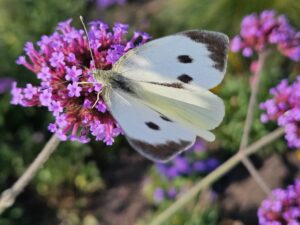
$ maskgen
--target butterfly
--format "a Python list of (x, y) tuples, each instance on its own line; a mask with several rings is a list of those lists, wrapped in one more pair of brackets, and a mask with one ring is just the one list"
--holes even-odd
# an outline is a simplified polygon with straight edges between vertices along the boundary
[(114, 64), (111, 70), (96, 70), (92, 73), (96, 81), (102, 84), (101, 96), (106, 103), (111, 114), (121, 127), (128, 141), (132, 147), (144, 156), (154, 161), (165, 162), (171, 159), (179, 153), (191, 147), (194, 143), (197, 135), (208, 141), (213, 141), (215, 137), (211, 130), (217, 127), (221, 122), (224, 116), (224, 105), (222, 100), (209, 90), (221, 82), (225, 73), (227, 60), (228, 38), (225, 34), (202, 30), (191, 30), (153, 40), (128, 51)]

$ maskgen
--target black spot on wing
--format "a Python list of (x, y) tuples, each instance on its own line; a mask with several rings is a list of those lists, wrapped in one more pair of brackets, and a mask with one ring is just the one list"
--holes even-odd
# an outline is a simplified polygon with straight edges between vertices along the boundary
[(165, 116), (164, 115), (160, 115), (160, 118), (164, 120), (164, 121), (171, 122), (173, 121), (171, 120)]
[(192, 40), (196, 42), (202, 43), (206, 45), (207, 49), (210, 53), (210, 58), (215, 62), (214, 67), (222, 72), (225, 69), (227, 56), (227, 52), (229, 41), (227, 36), (223, 34), (216, 32), (204, 31), (200, 31), (194, 30), (196, 31), (187, 31), (180, 34), (187, 36)]
[(193, 79), (193, 78), (186, 74), (183, 74), (179, 76), (176, 78), (182, 82), (187, 83), (188, 83), (192, 81)]
[(150, 129), (155, 130), (160, 130), (160, 127), (156, 124), (152, 122), (145, 122), (145, 123)]
[(192, 63), (193, 59), (188, 55), (179, 55), (177, 58), (179, 62), (184, 63)]

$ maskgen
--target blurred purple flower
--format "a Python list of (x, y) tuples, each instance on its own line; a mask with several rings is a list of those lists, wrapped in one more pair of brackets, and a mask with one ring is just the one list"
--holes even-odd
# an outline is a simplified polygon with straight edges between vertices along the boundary
[(219, 166), (220, 162), (215, 158), (208, 158), (207, 160), (206, 158), (206, 162), (205, 160), (207, 167), (207, 171), (209, 171), (213, 170), (217, 167)]
[[(121, 129), (106, 109), (105, 104), (101, 98), (96, 106), (92, 107), (97, 98), (97, 94), (102, 88), (101, 84), (78, 85), (78, 82), (90, 82), (94, 81), (92, 73), (95, 68), (90, 55), (88, 42), (83, 30), (71, 26), (72, 19), (58, 24), (55, 32), (49, 36), (44, 35), (37, 43), (38, 49), (31, 43), (27, 43), (24, 49), (27, 56), (20, 56), (16, 63), (24, 66), (33, 72), (41, 82), (39, 86), (35, 86), (31, 84), (27, 84), (25, 88), (18, 88), (16, 82), (13, 83), (11, 92), (12, 96), (11, 103), (17, 105), (28, 107), (33, 106), (46, 106), (50, 112), (54, 114), (55, 122), (48, 125), (48, 129), (59, 136), (61, 140), (74, 140), (82, 142), (88, 142), (91, 135), (97, 140), (103, 141), (110, 146), (113, 142), (115, 137), (121, 133)], [(95, 60), (95, 67), (101, 69), (106, 70), (111, 69), (113, 63), (117, 61), (125, 52), (138, 45), (144, 43), (151, 38), (148, 34), (138, 32), (134, 32), (133, 37), (128, 41), (126, 40), (128, 29), (127, 25), (116, 23), (110, 31), (108, 25), (99, 21), (89, 23), (90, 27), (88, 34), (91, 42), (92, 50)]]
[(154, 192), (153, 196), (154, 200), (156, 203), (160, 203), (165, 200), (174, 200), (176, 197), (178, 193), (177, 192), (176, 188), (174, 187), (172, 187), (166, 190), (160, 187), (159, 187), (155, 189)]
[(173, 162), (174, 166), (176, 167), (178, 172), (184, 174), (188, 174), (190, 172), (190, 168), (189, 161), (186, 159), (182, 157), (176, 157)]
[(4, 93), (5, 92), (10, 89), (14, 80), (12, 78), (6, 77), (2, 77), (4, 78), (0, 78), (0, 94)]
[(289, 85), (287, 80), (283, 80), (275, 87), (270, 90), (271, 98), (260, 104), (260, 108), (266, 111), (261, 115), (261, 121), (265, 123), (269, 121), (276, 121), (280, 127), (281, 126), (285, 128), (285, 137), (288, 143), (289, 147), (293, 147), (298, 148), (300, 147), (300, 76), (298, 76), (295, 82)]
[(109, 7), (113, 5), (122, 5), (126, 3), (126, 0), (97, 0), (96, 3), (98, 7), (103, 8), (104, 8), (104, 9)]
[(179, 176), (184, 176), (193, 175), (201, 173), (206, 173), (211, 171), (215, 169), (219, 164), (218, 160), (214, 158), (203, 158), (202, 152), (204, 151), (205, 147), (202, 141), (197, 140), (195, 144), (192, 148), (185, 152), (179, 155), (172, 161), (167, 163), (156, 163), (156, 168), (160, 174), (171, 180)]
[(279, 188), (272, 191), (272, 195), (263, 201), (258, 211), (259, 224), (262, 225), (300, 225), (300, 180), (296, 180), (294, 185), (290, 185), (285, 189), (281, 189)]
[(193, 163), (193, 167), (194, 171), (198, 172), (203, 173), (207, 170), (207, 166), (205, 162), (203, 161), (197, 161)]
[[(192, 176), (198, 176), (210, 172), (219, 166), (219, 161), (215, 158), (211, 157), (207, 157), (205, 153), (205, 147), (204, 143), (201, 139), (197, 139), (194, 145), (188, 150), (177, 156), (171, 162), (165, 163), (156, 163), (155, 165), (158, 172), (162, 177), (167, 178), (167, 182), (172, 182), (170, 181), (177, 179), (175, 178), (180, 178)], [(169, 187), (168, 189), (160, 187), (156, 189), (153, 194), (155, 199), (161, 199), (157, 196), (164, 196), (163, 199), (174, 200), (179, 193), (184, 192), (185, 187), (172, 186), (168, 185)], [(156, 200), (155, 200), (157, 202), (161, 202)]]
[(161, 188), (156, 188), (154, 192), (154, 198), (155, 202), (159, 203), (163, 201), (165, 197), (165, 191)]
[(167, 194), (168, 198), (173, 200), (174, 199), (175, 199), (177, 195), (177, 191), (175, 187), (171, 187), (167, 192)]
[(231, 44), (231, 49), (233, 52), (237, 52), (241, 51), (244, 57), (251, 57), (254, 52), (259, 53), (266, 49), (268, 45), (276, 45), (278, 50), (284, 55), (295, 61), (300, 61), (300, 32), (295, 30), (289, 23), (287, 19), (284, 15), (276, 16), (275, 11), (271, 10), (266, 10), (258, 15), (254, 13), (245, 17), (244, 18), (241, 23), (241, 27), (240, 34), (232, 39)]

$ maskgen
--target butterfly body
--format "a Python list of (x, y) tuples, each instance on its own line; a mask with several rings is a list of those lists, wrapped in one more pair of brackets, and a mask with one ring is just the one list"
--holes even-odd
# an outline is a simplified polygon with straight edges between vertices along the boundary
[(226, 68), (226, 53), (228, 45), (228, 38), (220, 33), (194, 30), (196, 31), (188, 31), (154, 40), (131, 50), (124, 55), (116, 62), (110, 71), (96, 70), (94, 74), (95, 80), (102, 84), (103, 88), (101, 94), (108, 107), (109, 111), (119, 124), (132, 147), (148, 158), (155, 161), (166, 161), (193, 145), (197, 136), (213, 142), (214, 136), (210, 131), (220, 124), (224, 115), (224, 106), (222, 100), (208, 90), (220, 83), (223, 78)]
[(131, 81), (127, 78), (116, 72), (112, 70), (96, 70), (93, 72), (94, 78), (95, 80), (101, 84), (102, 88), (101, 92), (100, 94), (107, 104), (108, 103), (110, 99), (109, 94), (112, 90), (122, 90), (128, 93), (134, 94), (133, 87), (134, 87)]

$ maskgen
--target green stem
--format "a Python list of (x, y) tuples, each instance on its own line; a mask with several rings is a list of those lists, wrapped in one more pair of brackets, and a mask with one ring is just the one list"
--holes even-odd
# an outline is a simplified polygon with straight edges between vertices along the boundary
[(196, 197), (197, 194), (206, 187), (209, 186), (224, 175), (239, 163), (240, 163), (242, 159), (254, 153), (263, 147), (282, 136), (284, 132), (283, 128), (279, 128), (274, 131), (270, 133), (248, 147), (238, 152), (233, 156), (208, 175), (197, 183), (189, 191), (185, 193), (174, 203), (168, 208), (156, 217), (153, 221), (148, 224), (151, 225), (160, 225), (165, 223), (174, 213), (178, 211), (186, 204)]
[(241, 141), (239, 150), (244, 148), (248, 145), (250, 133), (253, 122), (255, 105), (256, 105), (259, 88), (262, 75), (262, 70), (266, 60), (266, 56), (267, 57), (269, 53), (266, 51), (259, 54), (258, 62), (259, 66), (258, 70), (257, 70), (253, 76), (254, 77), (253, 84), (251, 89), (251, 93), (249, 103), (248, 105), (246, 118)]
[[(253, 122), (255, 108), (257, 100), (257, 97), (259, 90), (260, 83), (262, 75), (262, 71), (265, 64), (266, 58), (268, 54), (268, 51), (265, 51), (259, 54), (258, 63), (259, 67), (253, 76), (254, 78), (252, 87), (251, 92), (251, 94), (248, 106), (246, 118), (242, 136), (239, 151), (247, 146), (249, 141), (250, 133)], [(245, 166), (260, 188), (268, 195), (271, 191), (269, 187), (258, 172), (255, 167), (250, 160), (246, 157), (242, 159), (243, 166), (244, 165)]]

